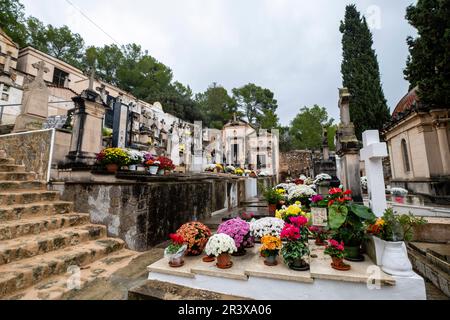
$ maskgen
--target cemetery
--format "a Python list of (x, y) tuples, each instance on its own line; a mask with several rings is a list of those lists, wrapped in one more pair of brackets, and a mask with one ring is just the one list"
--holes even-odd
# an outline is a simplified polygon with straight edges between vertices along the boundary
[[(288, 127), (282, 126), (276, 113), (277, 103), (271, 91), (252, 84), (233, 90), (233, 97), (215, 83), (204, 93), (194, 94), (190, 88), (172, 80), (172, 71), (139, 49), (135, 53), (133, 81), (125, 86), (118, 80), (126, 70), (106, 72), (98, 51), (93, 64), (89, 64), (90, 53), (102, 48), (87, 48), (83, 61), (76, 63), (29, 45), (21, 46), (4, 25), (0, 27), (0, 300), (128, 299), (132, 300), (225, 299), (250, 300), (430, 300), (434, 291), (440, 300), (450, 298), (450, 153), (449, 108), (427, 102), (417, 85), (399, 101), (392, 114), (384, 101), (385, 110), (373, 101), (376, 94), (359, 92), (343, 69), (343, 83), (336, 92), (327, 92), (338, 104), (328, 108), (339, 114), (338, 120), (329, 119), (324, 107), (303, 108)], [(170, 90), (164, 91), (143, 75), (154, 72), (149, 78), (170, 74)], [(124, 46), (116, 63), (123, 63), (138, 47)], [(346, 6), (347, 15), (357, 14), (357, 25), (370, 32), (354, 6)], [(342, 22), (343, 44), (351, 28)], [(313, 112), (326, 113), (324, 120), (313, 120)], [(344, 53), (343, 66), (356, 55)], [(374, 116), (371, 103), (383, 110)], [(376, 90), (379, 84), (368, 83), (367, 87)], [(308, 139), (315, 140), (312, 148), (306, 144)], [(365, 116), (373, 121), (363, 124)], [(361, 112), (361, 103), (369, 110)], [(346, 16), (346, 23), (355, 22)]]

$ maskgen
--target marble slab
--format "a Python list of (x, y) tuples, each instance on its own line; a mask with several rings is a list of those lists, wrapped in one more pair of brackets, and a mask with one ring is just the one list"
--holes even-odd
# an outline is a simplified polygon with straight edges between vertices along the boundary
[(310, 243), (311, 253), (310, 265), (311, 267), (311, 276), (316, 279), (332, 280), (339, 281), (348, 282), (367, 283), (370, 279), (374, 281), (379, 281), (380, 285), (385, 286), (394, 286), (396, 282), (394, 278), (384, 272), (372, 262), (370, 258), (365, 254), (365, 261), (361, 262), (353, 262), (345, 261), (345, 263), (351, 265), (351, 270), (347, 271), (342, 271), (336, 270), (331, 267), (331, 257), (324, 254), (324, 247), (318, 247), (312, 242)]
[(206, 263), (199, 259), (196, 264), (192, 267), (191, 271), (195, 274), (204, 275), (223, 278), (246, 281), (248, 280), (248, 276), (245, 272), (252, 260), (253, 251), (248, 251), (246, 255), (241, 257), (231, 257), (231, 261), (233, 262), (233, 266), (229, 269), (219, 269), (216, 265), (216, 261), (210, 263)]
[(169, 259), (165, 258), (162, 259), (147, 267), (148, 272), (160, 273), (163, 274), (179, 276), (189, 278), (195, 278), (195, 274), (191, 273), (191, 269), (197, 262), (198, 257), (185, 257), (184, 259), (185, 263), (184, 266), (177, 268), (173, 268), (169, 266)]

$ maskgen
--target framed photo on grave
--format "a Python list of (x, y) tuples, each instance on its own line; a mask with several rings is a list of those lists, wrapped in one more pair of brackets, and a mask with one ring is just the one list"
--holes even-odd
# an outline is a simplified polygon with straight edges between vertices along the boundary
[(313, 226), (319, 226), (324, 227), (328, 226), (328, 210), (327, 208), (313, 207), (311, 209), (312, 222)]

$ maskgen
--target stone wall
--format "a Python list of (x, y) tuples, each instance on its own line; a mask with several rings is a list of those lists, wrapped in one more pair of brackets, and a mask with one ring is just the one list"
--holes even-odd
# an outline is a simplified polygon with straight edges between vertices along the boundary
[(279, 170), (281, 177), (282, 182), (287, 176), (298, 177), (302, 174), (309, 176), (313, 174), (314, 164), (313, 165), (312, 152), (310, 151), (297, 150), (289, 152), (280, 153), (280, 165)]
[(5, 150), (9, 157), (15, 158), (17, 164), (21, 164), (25, 165), (25, 171), (34, 172), (37, 174), (37, 179), (43, 181), (47, 181), (53, 133), (54, 132), (51, 128), (50, 130), (44, 130), (13, 134), (5, 135), (0, 135), (0, 150)]
[[(239, 206), (241, 202), (245, 200), (245, 178), (229, 177), (216, 177), (208, 175), (199, 175), (176, 177), (153, 177), (141, 182), (117, 179), (111, 176), (104, 177), (93, 175), (90, 180), (86, 177), (77, 179), (72, 175), (69, 182), (53, 182), (52, 188), (61, 192), (63, 200), (75, 202), (75, 211), (90, 213), (92, 223), (107, 225), (109, 236), (118, 237), (125, 241), (130, 249), (138, 251), (145, 251), (167, 239), (169, 234), (174, 232), (184, 223), (194, 220), (202, 220), (221, 210), (230, 210)], [(272, 184), (273, 177), (260, 179), (268, 184)]]

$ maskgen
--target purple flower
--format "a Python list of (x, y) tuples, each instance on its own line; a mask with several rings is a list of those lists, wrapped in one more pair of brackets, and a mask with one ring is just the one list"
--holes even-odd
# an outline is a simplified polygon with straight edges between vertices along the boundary
[(316, 195), (312, 197), (311, 200), (313, 203), (317, 203), (325, 199), (320, 195)]
[(220, 225), (218, 229), (218, 234), (226, 234), (232, 238), (235, 242), (236, 247), (240, 248), (244, 243), (245, 237), (249, 234), (250, 230), (250, 224), (245, 221), (239, 218), (235, 218), (237, 219), (232, 219), (225, 222)]

